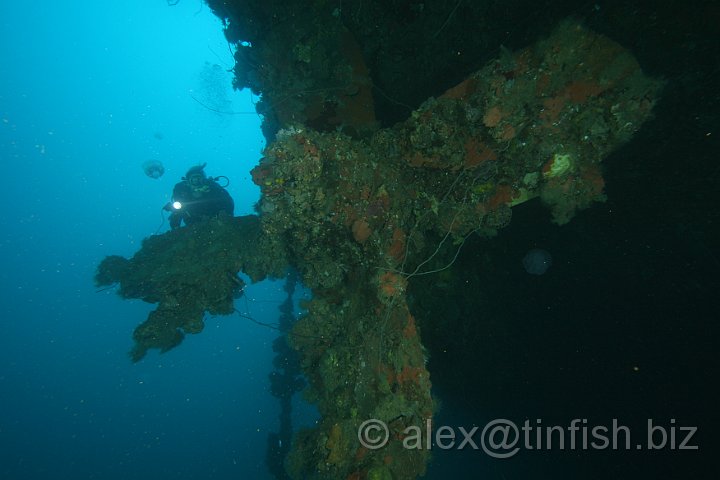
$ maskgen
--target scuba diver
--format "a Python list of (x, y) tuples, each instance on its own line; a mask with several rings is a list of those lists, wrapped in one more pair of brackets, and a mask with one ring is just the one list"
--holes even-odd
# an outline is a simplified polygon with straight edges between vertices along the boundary
[(229, 183), (222, 186), (216, 182), (220, 179), (228, 177), (206, 177), (204, 170), (206, 163), (190, 168), (180, 182), (176, 184), (173, 190), (172, 201), (164, 206), (164, 210), (171, 212), (169, 219), (171, 229), (177, 229), (183, 221), (186, 225), (196, 224), (205, 219), (216, 216), (222, 212), (230, 216), (234, 215), (234, 203), (232, 198), (225, 189)]

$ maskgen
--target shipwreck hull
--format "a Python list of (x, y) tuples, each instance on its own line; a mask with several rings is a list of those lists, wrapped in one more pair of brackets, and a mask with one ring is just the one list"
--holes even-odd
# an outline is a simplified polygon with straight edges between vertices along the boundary
[[(322, 418), (317, 428), (298, 434), (288, 461), (288, 469), (294, 478), (413, 478), (424, 473), (430, 453), (425, 444), (417, 445), (413, 433), (426, 430), (434, 415), (431, 383), (419, 329), (406, 303), (405, 292), (413, 277), (429, 275), (448, 269), (468, 235), (492, 235), (511, 220), (511, 207), (538, 196), (551, 209), (554, 222), (565, 224), (579, 211), (604, 198), (601, 162), (607, 155), (630, 138), (649, 117), (662, 83), (644, 76), (636, 60), (620, 45), (573, 22), (565, 22), (548, 38), (516, 53), (506, 52), (455, 87), (427, 101), (405, 121), (360, 140), (342, 133), (320, 133), (301, 124), (286, 125), (269, 146), (252, 176), (264, 192), (260, 205), (263, 232), (270, 237), (284, 237), (293, 265), (301, 271), (304, 284), (314, 291), (306, 314), (288, 337), (301, 354), (302, 366), (310, 384), (307, 397), (318, 406)], [(370, 448), (358, 438), (360, 426), (374, 418), (387, 426), (387, 442), (380, 448)]]
[[(262, 188), (258, 218), (224, 219), (150, 239), (131, 261), (109, 256), (96, 277), (99, 286), (119, 282), (121, 295), (160, 304), (135, 337), (140, 358), (148, 348), (169, 349), (179, 343), (177, 335), (199, 332), (203, 312), (231, 314), (233, 279), (240, 270), (255, 279), (282, 275), (284, 266), (293, 266), (313, 293), (306, 312), (286, 337), (300, 355), (302, 368), (309, 384), (304, 396), (317, 405), (321, 418), (316, 428), (298, 432), (285, 465), (292, 478), (410, 479), (424, 474), (431, 453), (424, 435), (431, 426), (435, 407), (421, 331), (409, 309), (406, 294), (410, 281), (447, 270), (470, 235), (492, 236), (511, 221), (513, 206), (538, 197), (551, 209), (554, 223), (562, 224), (604, 197), (601, 161), (630, 138), (650, 116), (663, 82), (646, 77), (631, 54), (617, 43), (566, 20), (546, 39), (517, 52), (505, 51), (456, 86), (427, 100), (399, 124), (379, 130), (362, 55), (347, 31), (339, 30), (333, 44), (344, 46), (332, 57), (358, 88), (322, 88), (282, 101), (270, 67), (273, 61), (292, 59), (256, 42), (252, 51), (241, 51), (245, 63), (256, 67), (253, 88), (268, 92), (269, 101), (264, 104), (278, 124), (258, 166), (252, 170), (253, 181)], [(372, 419), (386, 426), (370, 438), (359, 437), (359, 429)], [(292, 50), (302, 64), (313, 56), (309, 48)], [(211, 245), (214, 256), (198, 253)], [(171, 320), (181, 311), (181, 320)]]

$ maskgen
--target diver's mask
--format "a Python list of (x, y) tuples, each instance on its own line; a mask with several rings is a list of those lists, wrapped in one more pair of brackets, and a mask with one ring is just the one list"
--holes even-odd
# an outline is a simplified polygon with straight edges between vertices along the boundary
[(191, 189), (195, 192), (208, 192), (209, 188), (206, 177), (201, 173), (194, 173), (194, 174), (187, 176), (186, 180)]

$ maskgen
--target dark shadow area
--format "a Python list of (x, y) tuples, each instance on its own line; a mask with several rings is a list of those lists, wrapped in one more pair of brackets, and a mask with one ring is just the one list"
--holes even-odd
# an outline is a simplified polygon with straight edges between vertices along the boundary
[[(433, 279), (417, 278), (412, 289), (412, 310), (421, 323), (423, 339), (429, 350), (434, 390), (443, 403), (435, 424), (481, 426), (495, 417), (565, 426), (574, 418), (587, 419), (587, 425), (612, 425), (613, 418), (633, 432), (632, 446), (646, 442), (648, 418), (668, 429), (673, 425), (700, 427), (691, 443), (700, 447), (698, 451), (592, 451), (523, 451), (511, 460), (494, 460), (478, 450), (436, 452), (428, 478), (473, 474), (487, 478), (716, 478), (718, 470), (713, 451), (718, 399), (713, 386), (720, 373), (717, 355), (720, 224), (715, 196), (720, 175), (718, 160), (718, 93), (708, 87), (717, 72), (717, 63), (703, 60), (716, 57), (717, 51), (698, 48), (687, 52), (682, 70), (675, 70), (672, 50), (658, 68), (672, 75), (655, 116), (632, 141), (605, 161), (607, 202), (587, 210), (563, 227), (551, 226), (548, 213), (537, 200), (513, 209), (513, 222), (493, 239), (469, 239), (452, 268)], [(543, 276), (529, 275), (521, 264), (525, 254), (536, 247), (553, 254), (553, 265)]]

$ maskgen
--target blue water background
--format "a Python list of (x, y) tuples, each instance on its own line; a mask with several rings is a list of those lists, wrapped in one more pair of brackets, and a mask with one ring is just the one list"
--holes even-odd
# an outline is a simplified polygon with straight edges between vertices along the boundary
[[(160, 209), (189, 165), (208, 161), (207, 174), (229, 176), (237, 214), (250, 214), (259, 194), (247, 173), (258, 160), (263, 144), (257, 115), (241, 113), (254, 111), (249, 91), (232, 92), (232, 58), (218, 19), (200, 2), (183, 1), (170, 8), (164, 0), (1, 2), (0, 151), (2, 174), (0, 229), (2, 332), (0, 347), (0, 479), (95, 478), (270, 478), (263, 463), (267, 433), (277, 428), (278, 405), (268, 392), (274, 331), (235, 316), (207, 318), (205, 332), (187, 337), (179, 348), (162, 355), (153, 352), (136, 365), (127, 358), (133, 330), (153, 307), (140, 301), (122, 301), (113, 290), (97, 293), (92, 280), (97, 263), (107, 254), (132, 255), (161, 224)], [(249, 308), (258, 321), (273, 322), (284, 294), (281, 282), (265, 282), (248, 288)], [(159, 181), (145, 177), (140, 165), (149, 158), (162, 161), (167, 171)], [(205, 107), (218, 108), (235, 114), (216, 114)]]

